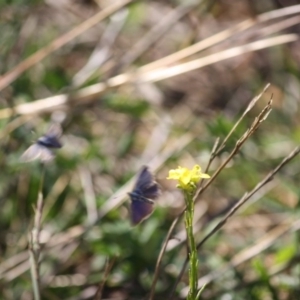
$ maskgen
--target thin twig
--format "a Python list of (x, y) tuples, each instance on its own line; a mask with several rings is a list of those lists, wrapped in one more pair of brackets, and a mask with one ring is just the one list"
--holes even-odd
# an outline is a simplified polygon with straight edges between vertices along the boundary
[(186, 268), (188, 264), (188, 259), (187, 256), (181, 268), (180, 272), (177, 277), (175, 282), (171, 290), (170, 294), (168, 298), (168, 300), (170, 300), (174, 299), (174, 294), (177, 287), (181, 279), (182, 278)]
[(219, 155), (222, 150), (225, 146), (226, 143), (233, 133), (237, 127), (250, 110), (254, 107), (256, 103), (262, 96), (270, 86), (270, 83), (268, 83), (264, 88), (262, 92), (257, 96), (251, 100), (244, 112), (238, 120), (234, 125), (230, 131), (224, 139), (220, 146), (216, 149), (212, 156), (212, 159)]
[[(209, 161), (205, 171), (205, 173), (207, 173), (211, 164), (215, 158), (217, 156), (218, 156), (223, 149), (225, 147), (226, 143), (233, 133), (242, 120), (245, 116), (252, 108), (255, 104), (261, 97), (265, 92), (270, 85), (271, 84), (267, 84), (263, 90), (263, 92), (257, 96), (250, 102), (248, 106), (245, 110), (241, 117), (236, 122), (221, 144), (222, 145), (219, 145), (220, 139), (218, 138), (215, 142), (215, 143), (211, 152)], [(202, 179), (201, 183), (205, 182)]]
[(106, 281), (113, 266), (117, 258), (118, 257), (113, 257), (111, 260), (107, 259), (107, 260), (104, 272), (103, 278), (99, 285), (99, 286), (95, 295), (95, 300), (100, 300), (102, 299), (102, 295), (105, 284)]
[[(238, 119), (230, 131), (224, 139), (220, 146), (219, 144), (220, 142), (220, 138), (217, 138), (210, 154), (210, 157), (204, 173), (208, 173), (210, 167), (215, 158), (217, 157), (224, 148), (226, 144), (226, 143), (232, 135), (235, 130), (240, 123), (250, 110), (254, 107), (257, 102), (262, 96), (270, 86), (269, 82), (260, 94), (254, 97), (250, 102), (240, 118)], [(198, 190), (196, 194), (196, 198), (200, 195), (197, 193), (199, 193), (203, 186), (204, 181), (203, 178), (200, 182)]]
[(244, 134), (236, 143), (234, 148), (226, 159), (222, 164), (215, 172), (207, 182), (204, 186), (199, 189), (194, 197), (194, 200), (197, 201), (197, 199), (208, 187), (215, 179), (219, 174), (226, 166), (229, 162), (239, 151), (248, 138), (250, 138), (255, 131), (259, 128), (261, 124), (266, 118), (270, 112), (271, 111), (272, 103), (272, 98), (268, 103), (263, 109), (260, 114), (256, 117), (254, 121), (250, 127)]

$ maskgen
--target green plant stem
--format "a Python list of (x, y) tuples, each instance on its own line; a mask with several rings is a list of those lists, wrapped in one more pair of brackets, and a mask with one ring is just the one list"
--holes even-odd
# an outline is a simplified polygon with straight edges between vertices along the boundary
[(185, 223), (188, 241), (189, 247), (189, 292), (186, 300), (195, 300), (197, 296), (198, 282), (198, 259), (196, 245), (193, 232), (193, 227), (194, 207), (193, 194), (187, 191), (184, 191), (184, 196), (186, 204), (185, 219)]

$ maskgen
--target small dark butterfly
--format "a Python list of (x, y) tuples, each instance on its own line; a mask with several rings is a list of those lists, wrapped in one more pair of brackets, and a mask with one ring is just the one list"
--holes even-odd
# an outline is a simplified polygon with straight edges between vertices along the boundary
[(144, 166), (139, 174), (134, 188), (132, 192), (128, 193), (131, 199), (131, 219), (133, 226), (138, 224), (145, 219), (150, 216), (154, 209), (154, 200), (158, 198), (160, 194), (160, 190), (159, 186), (155, 181), (153, 177), (147, 166)]
[(53, 149), (57, 148), (61, 148), (62, 146), (61, 142), (59, 140), (62, 134), (62, 130), (60, 125), (56, 123), (55, 123), (50, 126), (50, 127), (46, 134), (41, 137), (32, 145), (25, 151), (21, 157), (21, 161), (25, 162), (29, 162), (38, 159), (42, 162), (45, 163), (50, 162), (55, 156), (52, 150)]

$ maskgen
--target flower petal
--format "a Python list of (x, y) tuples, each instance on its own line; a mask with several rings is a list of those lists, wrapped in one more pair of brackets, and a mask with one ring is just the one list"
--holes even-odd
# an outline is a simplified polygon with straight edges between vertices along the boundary
[(179, 166), (178, 167), (177, 169), (169, 171), (169, 175), (166, 179), (173, 179), (178, 180), (178, 187), (185, 190), (193, 190), (196, 188), (196, 184), (200, 181), (201, 178), (210, 178), (210, 176), (201, 172), (201, 168), (199, 165), (195, 165), (192, 170)]
[(210, 178), (210, 175), (203, 173), (201, 174), (201, 178)]

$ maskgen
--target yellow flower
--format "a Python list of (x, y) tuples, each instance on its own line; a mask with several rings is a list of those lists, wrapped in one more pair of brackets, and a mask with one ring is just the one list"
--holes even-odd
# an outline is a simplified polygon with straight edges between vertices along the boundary
[(210, 176), (201, 172), (201, 168), (199, 165), (195, 165), (192, 170), (185, 168), (179, 166), (177, 169), (169, 171), (169, 177), (167, 177), (167, 179), (171, 179), (178, 180), (178, 184), (177, 187), (186, 190), (192, 190), (196, 188), (196, 184), (202, 179), (200, 178), (210, 178)]

